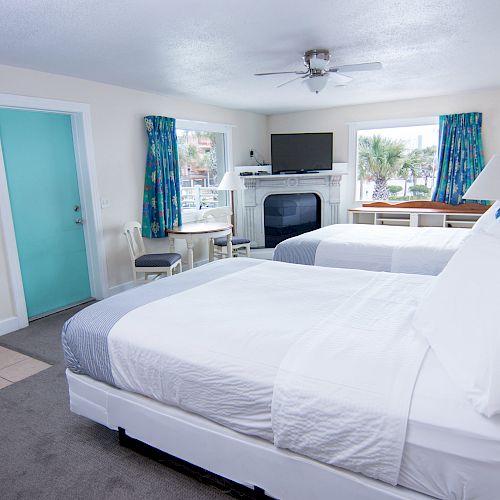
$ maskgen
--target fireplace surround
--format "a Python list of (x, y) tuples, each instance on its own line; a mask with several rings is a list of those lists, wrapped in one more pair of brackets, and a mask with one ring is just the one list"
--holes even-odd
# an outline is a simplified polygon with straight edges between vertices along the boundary
[[(246, 189), (238, 193), (237, 206), (237, 231), (239, 235), (243, 235), (251, 240), (252, 248), (266, 248), (265, 222), (264, 217), (264, 204), (268, 196), (278, 194), (311, 194), (316, 195), (320, 206), (319, 212), (320, 216), (319, 227), (337, 223), (339, 218), (340, 188), (343, 173), (334, 170), (308, 174), (264, 175), (242, 177)], [(244, 171), (246, 167), (237, 167)]]

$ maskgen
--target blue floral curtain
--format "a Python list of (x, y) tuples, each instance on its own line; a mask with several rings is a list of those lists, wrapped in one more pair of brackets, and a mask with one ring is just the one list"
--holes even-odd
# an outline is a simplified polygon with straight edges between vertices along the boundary
[(142, 232), (144, 237), (153, 238), (160, 238), (167, 237), (167, 230), (182, 224), (180, 201), (180, 175), (177, 144), (175, 119), (161, 116), (148, 116), (144, 118), (149, 141), (146, 165), (146, 170), (143, 207)]
[(439, 163), (435, 192), (433, 194), (433, 201), (443, 202), (455, 205), (462, 204), (462, 197), (484, 167), (482, 137), (481, 138), (482, 113), (466, 113), (440, 116), (439, 127), (439, 149), (438, 153)]

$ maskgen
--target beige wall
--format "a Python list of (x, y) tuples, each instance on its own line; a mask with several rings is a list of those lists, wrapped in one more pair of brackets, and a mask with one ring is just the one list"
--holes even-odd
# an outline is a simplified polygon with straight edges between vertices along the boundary
[[(200, 104), (177, 98), (161, 96), (84, 80), (0, 65), (0, 93), (6, 93), (74, 101), (89, 104), (91, 109), (93, 134), (95, 149), (99, 195), (110, 200), (111, 206), (102, 210), (106, 256), (110, 287), (131, 281), (130, 265), (124, 239), (121, 235), (121, 227), (126, 220), (140, 219), (147, 141), (143, 119), (145, 115), (151, 114), (233, 125), (233, 164), (248, 164), (249, 150), (254, 148), (268, 155), (267, 117), (263, 115)], [(13, 314), (5, 271), (5, 254), (0, 245), (0, 320)], [(155, 242), (154, 248), (167, 250), (163, 242)]]
[[(275, 115), (269, 117), (269, 133), (317, 132), (328, 131), (334, 131), (334, 162), (349, 162), (349, 123), (367, 121), (383, 120), (433, 116), (443, 114), (478, 111), (483, 113), (483, 138), (486, 161), (494, 153), (500, 153), (500, 89), (458, 95), (427, 98), (352, 106), (340, 107), (322, 110)], [(344, 222), (346, 219), (346, 210), (355, 204), (355, 174), (351, 170), (348, 176), (343, 179), (342, 194), (341, 215)]]

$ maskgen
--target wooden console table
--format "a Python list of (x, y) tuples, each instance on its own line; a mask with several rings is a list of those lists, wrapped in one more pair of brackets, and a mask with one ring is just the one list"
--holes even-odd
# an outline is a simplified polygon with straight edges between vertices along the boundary
[(450, 205), (443, 203), (427, 201), (409, 201), (400, 203), (380, 202), (365, 203), (361, 207), (349, 209), (349, 223), (419, 227), (446, 227), (471, 228), (479, 218), (489, 207), (485, 205), (470, 203), (458, 205)]

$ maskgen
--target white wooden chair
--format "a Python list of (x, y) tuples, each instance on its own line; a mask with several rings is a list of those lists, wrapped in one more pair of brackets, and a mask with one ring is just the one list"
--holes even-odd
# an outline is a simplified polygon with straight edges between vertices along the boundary
[(181, 255), (176, 253), (146, 254), (144, 243), (142, 236), (141, 225), (137, 222), (133, 221), (125, 224), (123, 228), (123, 232), (127, 240), (133, 271), (134, 281), (137, 281), (137, 273), (144, 273), (144, 279), (147, 280), (149, 276), (160, 277), (163, 273), (167, 276), (171, 276), (176, 268), (178, 272), (182, 271)]
[[(218, 221), (231, 223), (232, 212), (230, 207), (216, 207), (218, 208), (206, 209), (201, 217), (205, 220), (210, 219)], [(210, 252), (213, 252), (213, 256), (219, 258), (223, 258), (227, 257), (227, 240), (225, 237), (221, 237), (210, 240)], [(248, 258), (250, 255), (250, 240), (244, 237), (232, 236), (233, 256), (238, 256), (241, 250)]]

